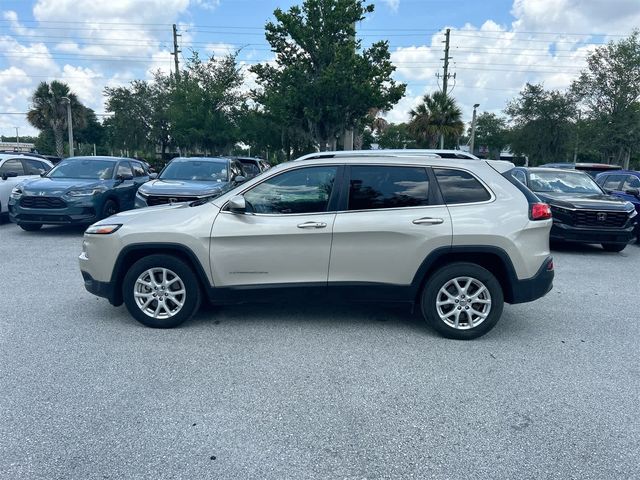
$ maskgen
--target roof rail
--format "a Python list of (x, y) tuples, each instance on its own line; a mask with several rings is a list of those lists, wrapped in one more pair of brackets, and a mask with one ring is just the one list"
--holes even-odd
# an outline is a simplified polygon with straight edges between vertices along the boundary
[(476, 160), (479, 159), (470, 153), (457, 150), (417, 149), (392, 149), (386, 150), (364, 150), (342, 151), (334, 151), (316, 152), (305, 155), (293, 161), (299, 161), (328, 158), (361, 157), (416, 157), (439, 158), (448, 158)]

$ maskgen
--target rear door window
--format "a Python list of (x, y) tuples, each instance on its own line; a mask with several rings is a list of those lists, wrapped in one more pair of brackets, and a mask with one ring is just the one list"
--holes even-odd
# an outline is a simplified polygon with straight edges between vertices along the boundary
[(147, 175), (144, 168), (142, 164), (138, 162), (131, 162), (132, 166), (134, 175), (134, 177), (143, 177)]
[(632, 175), (630, 175), (626, 177), (624, 182), (621, 188), (622, 191), (625, 191), (629, 189), (640, 189), (640, 178), (637, 177)]
[(127, 175), (132, 177), (133, 175), (130, 163), (126, 161), (124, 161), (119, 163), (116, 175), (116, 179), (117, 178), (121, 176), (127, 176)]
[(364, 210), (423, 206), (429, 204), (429, 179), (426, 169), (422, 167), (384, 166), (351, 166), (348, 210)]
[(37, 160), (29, 159), (22, 159), (22, 161), (26, 176), (27, 175), (40, 175), (50, 170), (49, 166), (43, 162)]
[(491, 195), (483, 185), (470, 173), (462, 170), (452, 169), (435, 168), (434, 172), (444, 200), (446, 204), (454, 204), (475, 203), (487, 201), (491, 199)]

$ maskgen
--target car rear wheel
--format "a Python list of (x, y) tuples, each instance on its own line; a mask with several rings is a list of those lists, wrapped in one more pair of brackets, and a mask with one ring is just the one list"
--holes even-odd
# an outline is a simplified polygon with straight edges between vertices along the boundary
[(472, 263), (455, 263), (443, 267), (430, 276), (425, 285), (421, 297), (421, 310), (428, 323), (442, 335), (449, 338), (465, 340), (476, 338), (483, 335), (492, 329), (501, 317), (504, 304), (504, 299), (502, 289), (498, 281), (493, 274), (484, 268)]
[(602, 247), (605, 251), (610, 252), (620, 252), (626, 248), (626, 244), (602, 244)]
[(144, 325), (155, 328), (173, 328), (183, 323), (193, 316), (200, 306), (200, 290), (197, 278), (189, 266), (176, 257), (164, 255), (150, 255), (139, 260), (127, 271), (123, 283), (123, 299), (126, 306), (131, 315)]
[(43, 225), (41, 224), (35, 224), (29, 223), (31, 224), (18, 223), (19, 227), (26, 231), (36, 231), (41, 229)]
[(118, 213), (118, 207), (117, 203), (113, 200), (109, 199), (104, 203), (102, 211), (102, 218), (106, 218), (115, 214)]

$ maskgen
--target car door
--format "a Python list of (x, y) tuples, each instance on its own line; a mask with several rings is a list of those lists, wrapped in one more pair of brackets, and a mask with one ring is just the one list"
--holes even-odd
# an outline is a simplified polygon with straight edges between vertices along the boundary
[(282, 172), (248, 188), (243, 194), (247, 205), (247, 212), (243, 214), (232, 213), (225, 206), (215, 220), (211, 233), (210, 262), (215, 285), (227, 287), (288, 284), (298, 286), (326, 286), (335, 210), (337, 190), (334, 186), (341, 170), (337, 165), (302, 166)]
[(329, 272), (329, 285), (340, 283), (344, 286), (365, 283), (371, 284), (410, 285), (421, 263), (429, 253), (440, 247), (450, 247), (452, 238), (452, 225), (447, 207), (437, 200), (437, 189), (429, 168), (421, 166), (388, 165), (353, 165), (347, 168), (345, 186), (345, 201), (335, 220)]
[(122, 210), (134, 209), (135, 195), (138, 187), (135, 182), (131, 165), (129, 161), (120, 161), (116, 169), (115, 176), (116, 182), (115, 189), (121, 211)]
[(10, 194), (13, 188), (19, 183), (31, 177), (25, 175), (23, 164), (19, 158), (10, 158), (0, 164), (0, 211), (5, 212), (7, 211), (7, 206)]

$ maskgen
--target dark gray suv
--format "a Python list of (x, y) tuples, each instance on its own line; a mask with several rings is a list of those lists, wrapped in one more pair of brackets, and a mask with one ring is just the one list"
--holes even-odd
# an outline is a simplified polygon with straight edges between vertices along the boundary
[(246, 177), (241, 163), (235, 159), (216, 157), (178, 157), (170, 161), (164, 168), (156, 179), (146, 183), (137, 191), (135, 204), (136, 208), (197, 200), (203, 198), (216, 196), (244, 181)]

